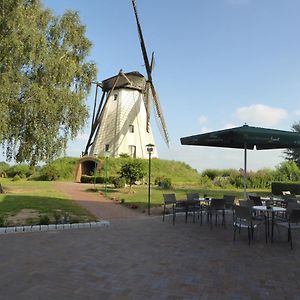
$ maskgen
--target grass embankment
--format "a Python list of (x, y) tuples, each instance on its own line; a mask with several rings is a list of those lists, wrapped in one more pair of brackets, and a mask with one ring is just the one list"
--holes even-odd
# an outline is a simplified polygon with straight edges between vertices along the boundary
[(49, 182), (27, 181), (23, 180), (17, 181), (13, 181), (6, 179), (1, 179), (1, 184), (5, 191), (5, 194), (0, 194), (0, 220), (1, 226), (6, 225), (30, 225), (43, 223), (47, 223), (48, 218), (50, 223), (75, 222), (82, 222), (95, 220), (95, 217), (91, 215), (88, 211), (69, 199), (64, 195), (55, 191), (55, 182)]
[[(163, 204), (163, 194), (172, 193), (176, 194), (176, 199), (180, 200), (182, 199), (186, 199), (186, 193), (199, 193), (200, 197), (207, 195), (208, 197), (221, 198), (225, 195), (232, 195), (236, 196), (236, 199), (244, 199), (244, 191), (240, 189), (215, 189), (192, 187), (175, 187), (168, 190), (160, 188), (156, 186), (151, 186), (151, 207), (161, 207)], [(125, 205), (131, 207), (138, 208), (142, 211), (145, 211), (147, 206), (148, 200), (148, 186), (146, 185), (133, 186), (133, 193), (129, 193), (129, 189), (128, 187), (121, 189), (115, 189), (110, 186), (107, 190), (107, 194), (109, 198), (113, 199), (118, 200)], [(270, 190), (248, 190), (248, 192), (254, 192), (262, 196), (270, 196)], [(101, 187), (97, 189), (104, 193), (106, 188)]]

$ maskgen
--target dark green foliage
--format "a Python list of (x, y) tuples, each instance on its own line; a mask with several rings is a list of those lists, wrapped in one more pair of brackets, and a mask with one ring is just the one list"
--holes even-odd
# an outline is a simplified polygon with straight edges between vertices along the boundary
[(222, 172), (221, 170), (213, 169), (207, 169), (202, 172), (202, 176), (206, 176), (212, 180), (214, 180), (216, 177), (221, 176), (222, 176)]
[(34, 173), (34, 169), (31, 167), (25, 164), (16, 164), (18, 165), (11, 166), (6, 172), (8, 177), (13, 178), (17, 175), (20, 178), (26, 178), (30, 176)]
[(50, 221), (50, 217), (49, 219), (48, 215), (40, 215), (39, 218), (39, 225), (49, 225)]
[(300, 182), (272, 182), (271, 187), (272, 194), (277, 195), (282, 195), (282, 191), (290, 191), (292, 195), (293, 194), (296, 195), (300, 195)]
[(116, 177), (118, 178), (114, 178), (112, 182), (113, 183), (115, 188), (124, 188), (126, 183), (125, 179), (121, 177)]
[(7, 217), (4, 215), (0, 215), (0, 227), (4, 227), (7, 226)]
[(6, 177), (8, 169), (10, 168), (10, 165), (5, 162), (0, 162), (0, 177), (4, 178), (5, 177)]
[(49, 181), (54, 181), (59, 179), (59, 172), (55, 165), (48, 164), (50, 165), (46, 165), (41, 169), (40, 174), (40, 180)]
[(121, 177), (125, 179), (126, 183), (128, 183), (131, 190), (132, 185), (137, 181), (141, 180), (144, 177), (145, 173), (145, 165), (141, 159), (133, 159), (122, 165), (119, 173)]
[(7, 160), (15, 158), (17, 162), (29, 161), (31, 165), (35, 165), (40, 161), (49, 161), (56, 157), (64, 151), (68, 140), (74, 138), (84, 125), (88, 115), (85, 101), (96, 74), (95, 64), (87, 61), (91, 45), (90, 41), (85, 37), (85, 28), (81, 23), (77, 12), (68, 11), (59, 17), (54, 16), (50, 10), (44, 9), (40, 0), (6, 0), (0, 2), (0, 34), (1, 38), (0, 53), (0, 139), (5, 149)]
[(163, 189), (171, 189), (172, 187), (172, 183), (170, 178), (164, 177), (163, 179), (162, 177), (158, 183), (158, 186)]

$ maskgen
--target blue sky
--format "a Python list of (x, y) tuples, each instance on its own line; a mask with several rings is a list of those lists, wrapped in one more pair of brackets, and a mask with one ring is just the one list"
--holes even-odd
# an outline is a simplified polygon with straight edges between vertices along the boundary
[[(160, 158), (184, 161), (200, 171), (209, 168), (234, 168), (238, 169), (243, 167), (243, 150), (184, 146), (180, 145), (180, 137), (236, 126), (243, 124), (289, 130), (293, 123), (300, 121), (300, 41), (299, 37), (300, 21), (299, 15), (300, 1), (296, 0), (153, 0), (137, 0), (139, 14), (148, 53), (155, 52), (155, 68), (153, 72), (153, 81), (159, 94), (170, 137), (170, 148), (166, 147), (157, 129), (154, 119), (152, 123), (156, 144)], [(53, 10), (57, 16), (69, 9), (79, 11), (82, 23), (86, 25), (87, 35), (94, 45), (89, 58), (97, 63), (99, 81), (117, 74), (120, 69), (127, 72), (136, 70), (145, 74), (132, 6), (130, 0), (43, 0), (44, 6)], [(282, 150), (248, 151), (248, 169), (256, 170), (266, 167), (274, 167), (283, 161)], [(77, 156), (84, 150), (90, 124), (87, 124), (86, 129), (80, 133), (76, 140), (70, 143), (66, 155)], [(91, 112), (94, 94), (93, 89), (87, 102)]]

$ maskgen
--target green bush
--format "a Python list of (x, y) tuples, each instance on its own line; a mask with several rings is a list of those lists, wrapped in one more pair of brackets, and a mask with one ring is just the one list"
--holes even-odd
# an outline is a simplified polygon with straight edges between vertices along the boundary
[(0, 162), (0, 177), (4, 178), (5, 177), (6, 177), (8, 169), (10, 168), (10, 165), (5, 162)]
[(17, 164), (19, 165), (15, 165), (9, 168), (6, 173), (7, 173), (7, 176), (11, 178), (15, 177), (17, 175), (21, 178), (25, 178), (30, 176), (34, 173), (34, 169), (33, 169), (29, 166), (25, 164)]
[(112, 182), (113, 183), (115, 188), (124, 188), (126, 183), (125, 179), (121, 177), (116, 177), (118, 178), (114, 178)]
[(39, 225), (49, 225), (50, 222), (50, 218), (46, 215), (40, 215), (39, 218)]
[(162, 179), (158, 182), (158, 186), (163, 189), (171, 189), (172, 187), (172, 183), (170, 178), (166, 178), (166, 177), (164, 178), (160, 178)]
[(4, 227), (7, 226), (7, 217), (4, 215), (0, 215), (0, 227)]
[(272, 182), (271, 187), (272, 194), (277, 195), (282, 195), (282, 191), (289, 191), (292, 193), (290, 194), (300, 195), (300, 182)]
[(57, 169), (55, 165), (50, 164), (46, 164), (40, 171), (40, 179), (46, 181), (54, 181), (59, 179), (60, 178), (58, 169)]
[(21, 180), (21, 178), (18, 174), (16, 175), (12, 178), (12, 181), (17, 181)]

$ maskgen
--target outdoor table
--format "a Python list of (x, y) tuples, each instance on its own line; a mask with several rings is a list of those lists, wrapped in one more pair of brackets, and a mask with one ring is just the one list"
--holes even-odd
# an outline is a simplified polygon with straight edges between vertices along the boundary
[(286, 209), (282, 207), (272, 207), (268, 208), (265, 206), (254, 206), (251, 208), (255, 211), (259, 211), (264, 213), (265, 219), (265, 230), (266, 244), (268, 240), (268, 238), (270, 235), (269, 222), (271, 218), (271, 244), (273, 241), (273, 237), (274, 221), (275, 213), (282, 212), (286, 212)]
[(284, 207), (285, 202), (286, 203), (285, 199), (283, 199), (279, 197), (261, 197), (261, 201), (262, 199), (263, 203), (266, 203), (266, 201), (270, 201), (272, 203), (277, 206)]

